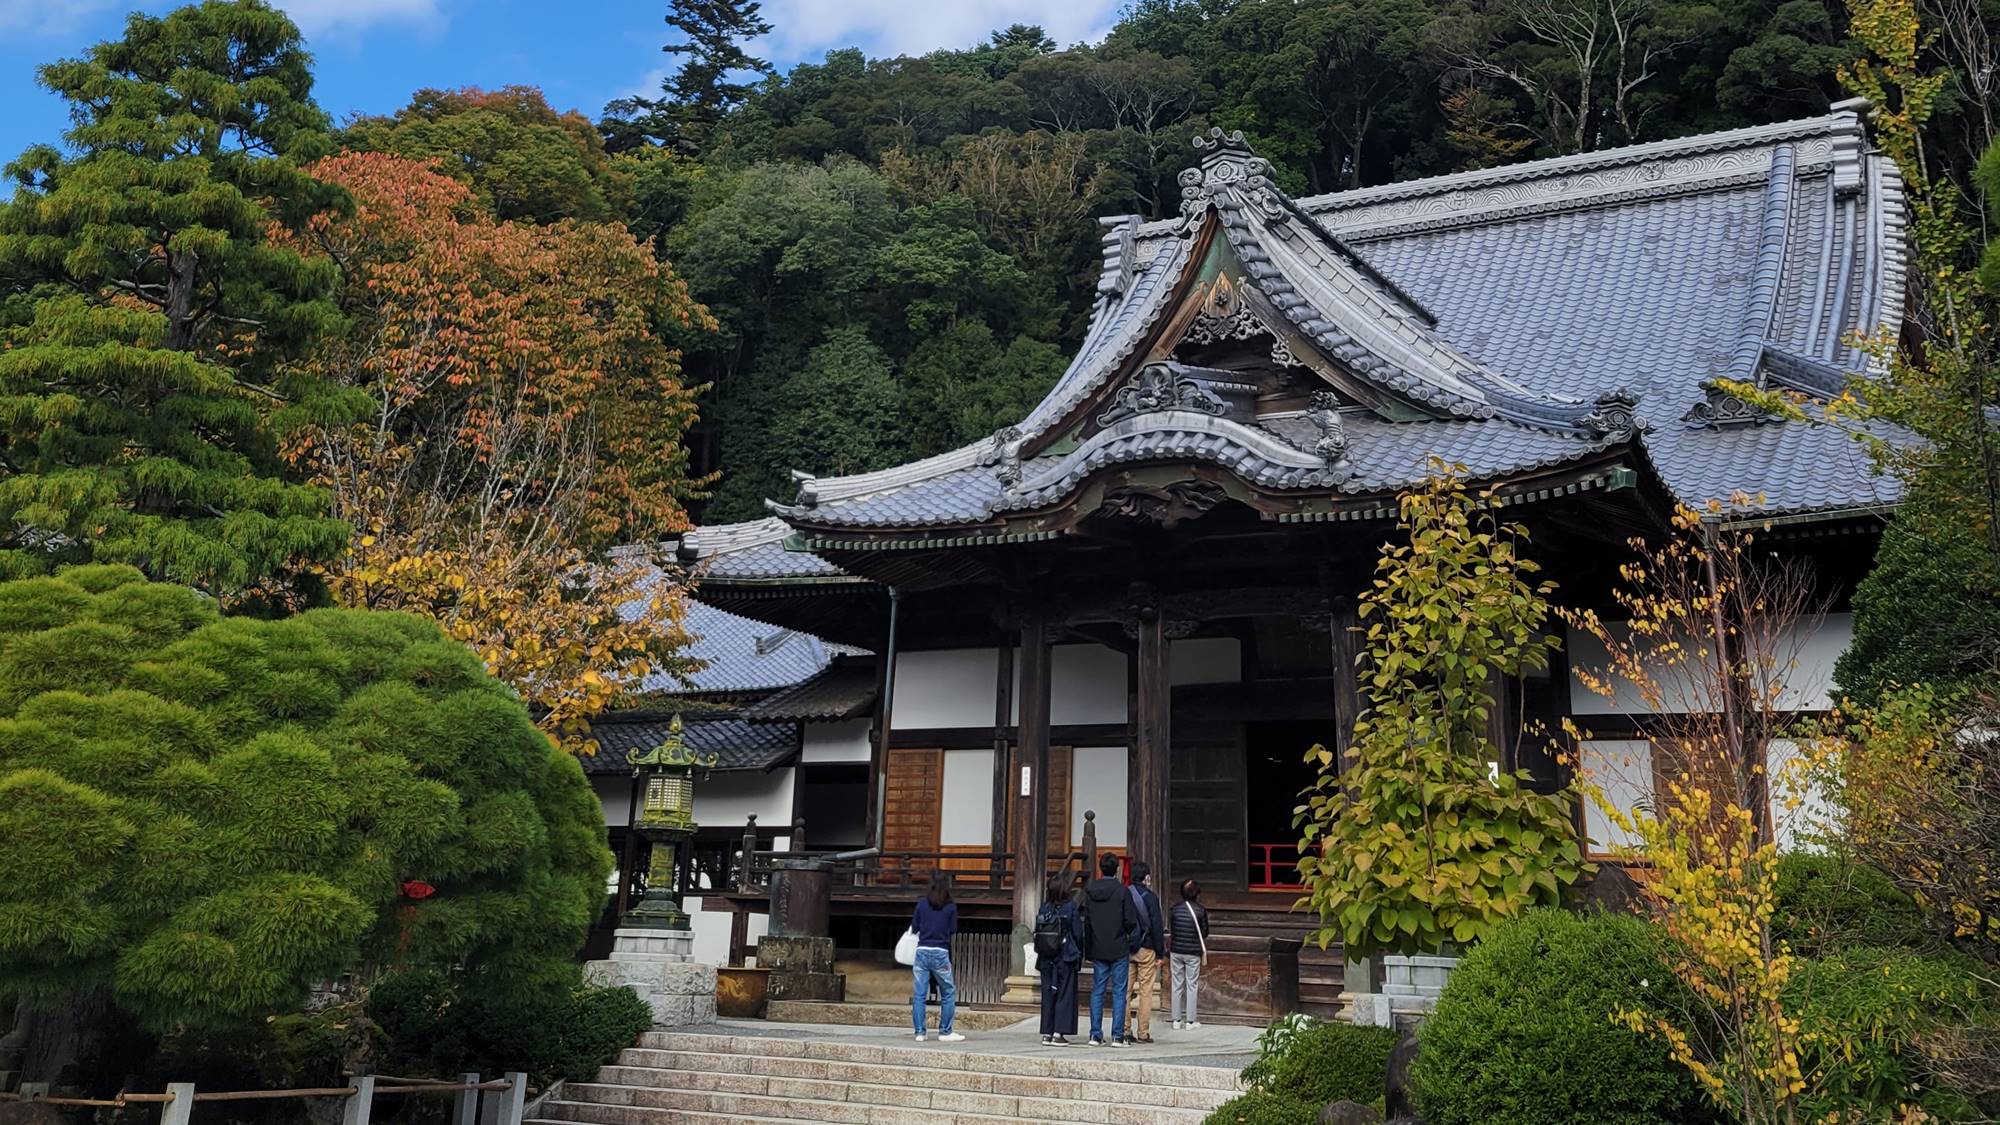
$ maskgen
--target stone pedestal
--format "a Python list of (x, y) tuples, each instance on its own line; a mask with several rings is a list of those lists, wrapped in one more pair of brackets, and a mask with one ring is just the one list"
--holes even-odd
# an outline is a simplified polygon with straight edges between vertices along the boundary
[(771, 1001), (801, 1001), (842, 1002), (845, 998), (845, 976), (834, 970), (835, 948), (831, 937), (767, 935), (759, 940), (757, 947), (758, 967), (771, 970), (766, 992)]
[(585, 976), (592, 984), (629, 987), (650, 1006), (655, 1028), (712, 1023), (716, 1020), (716, 968), (691, 960), (692, 935), (687, 931), (627, 927), (615, 931), (611, 958), (586, 963)]
[(1380, 991), (1343, 993), (1348, 1022), (1363, 1026), (1398, 1027), (1417, 1023), (1434, 1011), (1451, 972), (1460, 959), (1452, 956), (1422, 955), (1407, 956), (1387, 955), (1380, 958)]

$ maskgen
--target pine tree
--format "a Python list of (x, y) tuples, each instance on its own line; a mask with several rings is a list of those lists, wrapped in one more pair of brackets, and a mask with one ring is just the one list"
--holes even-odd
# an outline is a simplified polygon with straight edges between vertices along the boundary
[(133, 14), (123, 38), (40, 70), (40, 84), (71, 102), (70, 153), (39, 144), (8, 167), (18, 186), (0, 220), (0, 572), (20, 574), (83, 558), (134, 563), (154, 575), (222, 591), (238, 590), (283, 575), (297, 561), (329, 557), (347, 538), (316, 491), (288, 483), (264, 424), (270, 411), (311, 392), (296, 377), (278, 378), (282, 359), (333, 323), (334, 262), (314, 260), (270, 237), (273, 226), (300, 228), (339, 199), (300, 168), (330, 145), (327, 116), (311, 101), (309, 60), (292, 21), (260, 0), (208, 0), (161, 17)]
[(615, 150), (633, 148), (650, 137), (689, 153), (699, 152), (723, 117), (746, 99), (753, 85), (730, 77), (745, 72), (768, 75), (774, 71), (766, 60), (748, 55), (743, 44), (773, 29), (761, 16), (759, 0), (671, 0), (665, 22), (685, 39), (664, 45), (663, 52), (686, 57), (684, 63), (662, 83), (663, 99), (625, 98), (606, 106), (607, 145)]

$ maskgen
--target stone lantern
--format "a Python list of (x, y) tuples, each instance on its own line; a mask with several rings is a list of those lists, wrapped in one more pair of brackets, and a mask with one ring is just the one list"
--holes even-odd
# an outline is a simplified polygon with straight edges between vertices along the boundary
[(686, 744), (680, 718), (676, 715), (662, 744), (631, 756), (631, 766), (642, 788), (639, 815), (631, 826), (651, 847), (642, 899), (619, 919), (609, 959), (586, 963), (586, 975), (593, 983), (628, 986), (648, 1004), (656, 1028), (710, 1023), (715, 1020), (715, 967), (693, 961), (694, 940), (689, 918), (681, 906), (678, 873), (681, 856), (696, 827), (692, 816), (694, 771), (715, 766), (717, 758), (695, 754)]
[(689, 931), (689, 920), (681, 905), (678, 872), (679, 858), (696, 828), (693, 818), (694, 769), (715, 766), (715, 756), (704, 758), (687, 747), (680, 717), (674, 716), (666, 740), (653, 749), (633, 755), (630, 762), (643, 790), (638, 818), (631, 827), (650, 845), (650, 855), (645, 879), (646, 891), (638, 903), (621, 918), (620, 929)]

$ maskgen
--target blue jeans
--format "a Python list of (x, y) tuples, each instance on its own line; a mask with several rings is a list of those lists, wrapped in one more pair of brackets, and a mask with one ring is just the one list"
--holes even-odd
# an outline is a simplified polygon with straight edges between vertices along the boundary
[(1126, 1028), (1129, 961), (1122, 958), (1115, 961), (1093, 961), (1093, 980), (1091, 994), (1090, 1039), (1102, 1041), (1102, 1020), (1107, 988), (1111, 990), (1113, 1013), (1112, 1039), (1123, 1039)]
[(913, 968), (912, 1012), (914, 1031), (918, 1036), (926, 1033), (925, 1001), (931, 980), (935, 978), (938, 984), (941, 1004), (940, 1035), (950, 1035), (953, 1030), (956, 1001), (956, 990), (948, 949), (934, 947), (918, 947)]

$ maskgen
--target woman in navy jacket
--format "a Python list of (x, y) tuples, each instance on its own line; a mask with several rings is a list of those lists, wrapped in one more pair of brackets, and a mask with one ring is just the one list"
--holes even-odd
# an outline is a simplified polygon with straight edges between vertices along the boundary
[(1052, 920), (1062, 928), (1062, 952), (1055, 957), (1039, 957), (1037, 968), (1041, 978), (1041, 1039), (1044, 1044), (1070, 1046), (1069, 1035), (1076, 1033), (1078, 1020), (1077, 979), (1083, 955), (1084, 930), (1082, 914), (1071, 891), (1071, 881), (1064, 872), (1050, 876), (1046, 886), (1046, 900), (1037, 919), (1037, 931), (1043, 929), (1044, 922)]

